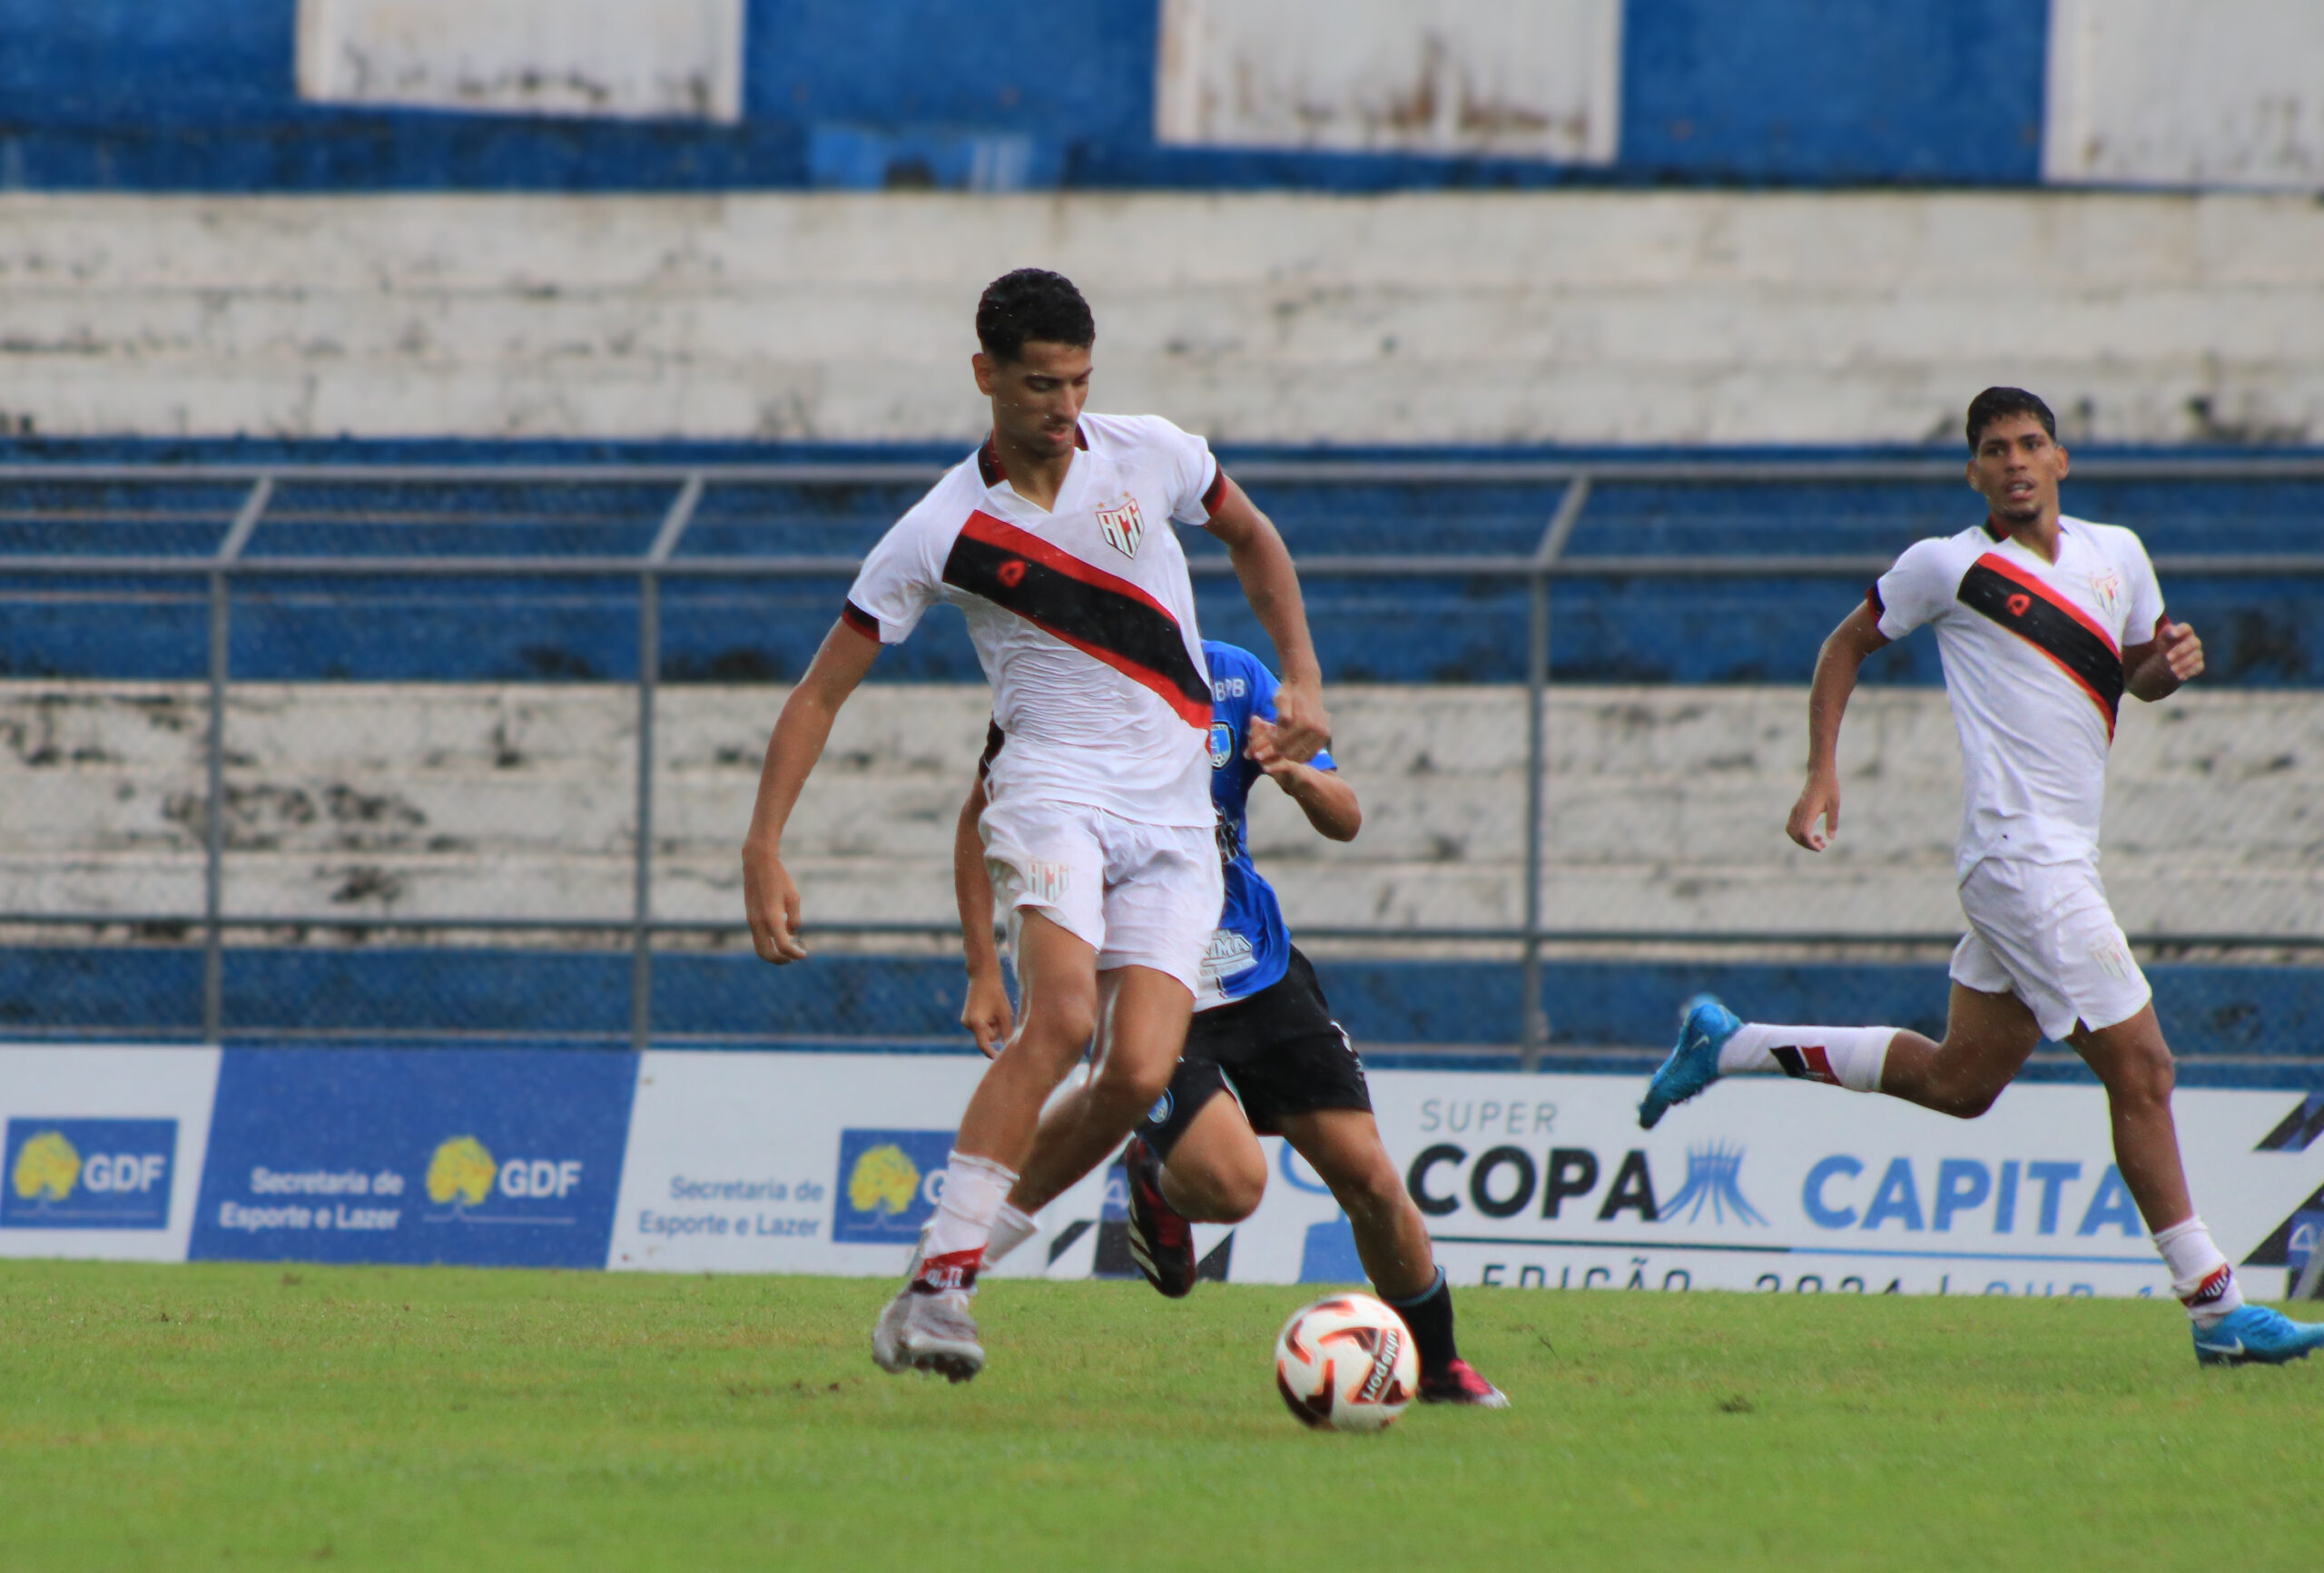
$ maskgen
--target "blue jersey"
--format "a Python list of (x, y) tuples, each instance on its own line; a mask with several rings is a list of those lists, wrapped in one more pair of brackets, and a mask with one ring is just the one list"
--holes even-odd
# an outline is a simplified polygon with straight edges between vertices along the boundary
[[(1203, 960), (1196, 1009), (1206, 1009), (1250, 996), (1281, 980), (1288, 965), (1290, 939), (1275, 893), (1254, 866), (1246, 845), (1248, 791), (1265, 772), (1245, 754), (1252, 716), (1274, 722), (1277, 679), (1253, 653), (1232, 644), (1205, 640), (1203, 647), (1213, 692), (1213, 720), (1209, 733), (1212, 799), (1217, 816), (1219, 849), (1225, 873), (1225, 901), (1220, 922)], [(1327, 752), (1318, 752), (1311, 762), (1320, 770), (1335, 768)]]

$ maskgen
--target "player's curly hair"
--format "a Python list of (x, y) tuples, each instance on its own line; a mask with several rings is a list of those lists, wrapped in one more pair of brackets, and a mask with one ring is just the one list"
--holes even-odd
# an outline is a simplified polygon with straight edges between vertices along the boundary
[(989, 285), (980, 298), (976, 316), (976, 330), (983, 350), (998, 361), (1016, 361), (1020, 358), (1023, 344), (1029, 339), (1089, 348), (1095, 341), (1094, 320), (1088, 303), (1071, 281), (1056, 272), (1026, 267), (1009, 272)]
[(2030, 415), (2038, 420), (2053, 442), (2057, 434), (2053, 413), (2043, 399), (2025, 389), (2011, 387), (1989, 387), (1977, 395), (1968, 407), (1965, 421), (1967, 443), (1974, 455), (1984, 429), (1993, 422), (2014, 416)]

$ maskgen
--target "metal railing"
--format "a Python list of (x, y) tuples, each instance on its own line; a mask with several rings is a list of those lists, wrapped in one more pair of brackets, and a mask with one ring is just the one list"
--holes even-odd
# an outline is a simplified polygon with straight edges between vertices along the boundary
[[(240, 486), (241, 497), (209, 554), (0, 552), (0, 578), (204, 580), (208, 604), (208, 706), (204, 766), (204, 876), (202, 912), (0, 912), (5, 926), (200, 926), (203, 938), (202, 1033), (210, 1043), (224, 1037), (224, 936), (238, 929), (568, 932), (625, 938), (632, 957), (629, 1041), (641, 1049), (650, 1039), (655, 935), (734, 930), (731, 925), (657, 919), (653, 912), (655, 712), (661, 673), (660, 590), (669, 579), (800, 579), (852, 575), (860, 557), (831, 555), (679, 555), (707, 494), (730, 486), (842, 487), (929, 484), (943, 472), (933, 464), (796, 464), (724, 466), (0, 465), (0, 499), (11, 486)], [(637, 733), (632, 912), (626, 919), (443, 918), (333, 914), (241, 916), (224, 911), (226, 723), (234, 585), (270, 579), (479, 577), (604, 579), (635, 577), (639, 608), (636, 661)], [(1550, 586), (1561, 579), (1874, 577), (1894, 560), (1886, 555), (1759, 552), (1709, 554), (1571, 554), (1594, 495), (1620, 484), (1958, 483), (1959, 463), (1946, 460), (1688, 462), (1336, 461), (1277, 459), (1236, 463), (1232, 471), (1244, 485), (1541, 486), (1559, 489), (1534, 547), (1525, 554), (1305, 554), (1299, 565), (1308, 578), (1500, 579), (1526, 586), (1528, 609), (1523, 925), (1518, 928), (1303, 928), (1313, 938), (1515, 944), (1522, 956), (1522, 1016), (1518, 1038), (1529, 1066), (1545, 1045), (1541, 982), (1543, 947), (1564, 944), (1899, 945), (1949, 943), (1955, 936), (1552, 929), (1541, 923), (1547, 695), (1551, 682)], [(667, 499), (646, 549), (632, 555), (250, 555), (249, 546), (286, 486), (349, 484), (464, 487), (496, 486), (664, 487)], [(2237, 481), (2324, 479), (2324, 458), (2102, 458), (2077, 466), (2085, 480)], [(2324, 552), (2157, 555), (2160, 575), (2266, 579), (2324, 577)], [(2324, 935), (2134, 935), (2141, 945), (2324, 949)], [(920, 936), (950, 933), (948, 924), (819, 924), (824, 931)], [(1224, 556), (1200, 555), (1188, 563), (1196, 576), (1231, 575)], [(388, 509), (365, 516), (392, 524)]]

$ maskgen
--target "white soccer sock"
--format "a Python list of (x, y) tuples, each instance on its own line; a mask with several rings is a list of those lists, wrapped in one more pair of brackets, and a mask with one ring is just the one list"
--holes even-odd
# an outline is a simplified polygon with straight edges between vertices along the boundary
[(2245, 1303), (2232, 1268), (2198, 1216), (2190, 1219), (2153, 1234), (2152, 1239), (2171, 1274), (2173, 1293), (2179, 1298), (2198, 1327), (2209, 1328)]
[(954, 1150), (950, 1156), (938, 1206), (923, 1241), (922, 1257), (913, 1285), (935, 1291), (972, 1288), (995, 1219), (1018, 1175), (996, 1162)]
[(984, 1253), (984, 1264), (988, 1267), (996, 1266), (1017, 1247), (1039, 1233), (1039, 1226), (1033, 1218), (1004, 1200), (995, 1215)]
[(1888, 1027), (1839, 1027), (1773, 1025), (1747, 1023), (1732, 1035), (1719, 1051), (1718, 1068), (1721, 1075), (1780, 1073), (1797, 1078), (1815, 1080), (1860, 1092), (1877, 1092), (1890, 1044), (1899, 1029)]

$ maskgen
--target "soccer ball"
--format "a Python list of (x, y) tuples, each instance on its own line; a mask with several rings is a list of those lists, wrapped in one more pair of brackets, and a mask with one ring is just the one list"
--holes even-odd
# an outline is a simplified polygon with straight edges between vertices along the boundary
[(1394, 1310), (1371, 1295), (1350, 1293), (1316, 1301), (1293, 1314), (1279, 1333), (1275, 1352), (1277, 1389), (1293, 1415), (1312, 1428), (1369, 1432), (1385, 1429), (1404, 1411), (1417, 1391), (1418, 1358), (1410, 1332)]

